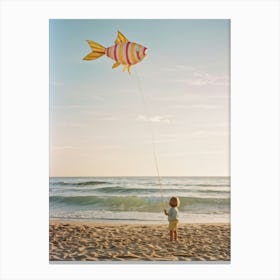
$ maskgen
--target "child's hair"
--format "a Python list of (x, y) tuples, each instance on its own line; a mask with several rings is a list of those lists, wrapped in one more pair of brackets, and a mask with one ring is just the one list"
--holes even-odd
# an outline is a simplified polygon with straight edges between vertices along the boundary
[(172, 207), (179, 207), (180, 203), (180, 201), (178, 197), (171, 197), (170, 202), (169, 200), (169, 205)]

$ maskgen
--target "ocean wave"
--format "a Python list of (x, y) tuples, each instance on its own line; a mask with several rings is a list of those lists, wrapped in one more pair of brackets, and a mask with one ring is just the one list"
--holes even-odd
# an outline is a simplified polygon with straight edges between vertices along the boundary
[[(124, 197), (112, 196), (103, 197), (95, 196), (50, 196), (50, 203), (55, 204), (61, 204), (72, 207), (74, 206), (81, 207), (91, 207), (95, 209), (99, 209), (117, 211), (157, 211), (163, 207), (168, 207), (168, 199), (164, 199), (164, 201), (159, 197), (146, 197), (128, 196)], [(180, 203), (181, 201), (180, 209), (201, 208), (224, 207), (228, 207), (230, 203), (230, 198), (209, 198), (187, 197), (180, 197)]]
[[(155, 188), (134, 188), (126, 187), (114, 186), (112, 187), (104, 187), (96, 188), (95, 190), (99, 192), (110, 193), (156, 193), (160, 192), (160, 188), (159, 186)], [(163, 192), (164, 191), (181, 192), (187, 192), (192, 191), (204, 193), (226, 193), (230, 192), (228, 190), (220, 189), (200, 189), (193, 189), (173, 188), (168, 188), (162, 187)]]
[(93, 181), (77, 182), (71, 182), (59, 181), (57, 182), (50, 182), (50, 185), (67, 186), (83, 186), (96, 185), (107, 184), (111, 184), (111, 182), (105, 181)]
[(52, 190), (60, 190), (67, 191), (69, 186), (69, 190), (78, 192), (91, 191), (95, 191), (99, 193), (110, 194), (110, 193), (115, 194), (129, 194), (133, 193), (137, 194), (150, 193), (159, 193), (161, 188), (165, 192), (172, 192), (176, 193), (181, 192), (185, 193), (192, 192), (202, 193), (225, 194), (229, 193), (230, 188), (225, 186), (223, 187), (210, 187), (206, 188), (184, 187), (179, 187), (173, 188), (175, 187), (159, 186), (152, 186), (148, 188), (140, 186), (135, 187), (125, 186), (114, 185), (110, 186), (101, 186), (108, 183), (104, 183), (106, 182), (101, 183), (85, 182), (87, 183), (72, 184), (68, 183), (61, 186), (54, 186), (49, 189)]

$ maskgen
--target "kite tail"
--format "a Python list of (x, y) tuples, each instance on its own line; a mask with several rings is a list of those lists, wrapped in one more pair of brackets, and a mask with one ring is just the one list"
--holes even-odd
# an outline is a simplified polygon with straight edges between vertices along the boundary
[(94, 60), (104, 55), (105, 53), (106, 48), (99, 44), (93, 41), (89, 40), (87, 40), (88, 43), (92, 50), (92, 52), (91, 52), (84, 57), (83, 60)]

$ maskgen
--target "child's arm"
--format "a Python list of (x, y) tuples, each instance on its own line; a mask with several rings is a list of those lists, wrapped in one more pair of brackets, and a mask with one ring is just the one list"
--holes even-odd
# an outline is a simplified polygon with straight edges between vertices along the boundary
[(164, 211), (165, 215), (169, 216), (168, 215), (167, 210), (165, 208)]

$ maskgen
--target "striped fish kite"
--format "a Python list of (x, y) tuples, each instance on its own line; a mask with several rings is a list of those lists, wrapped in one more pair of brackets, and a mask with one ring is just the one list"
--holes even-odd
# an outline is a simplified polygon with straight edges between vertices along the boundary
[(87, 39), (87, 41), (92, 50), (89, 54), (84, 57), (83, 60), (94, 60), (106, 54), (106, 56), (114, 60), (115, 62), (111, 68), (115, 68), (122, 64), (124, 67), (123, 71), (127, 70), (130, 74), (130, 66), (136, 64), (143, 60), (147, 53), (147, 48), (139, 44), (132, 42), (128, 41), (128, 40), (122, 33), (118, 31), (118, 35), (114, 45), (110, 47), (106, 48), (99, 44), (93, 41)]

